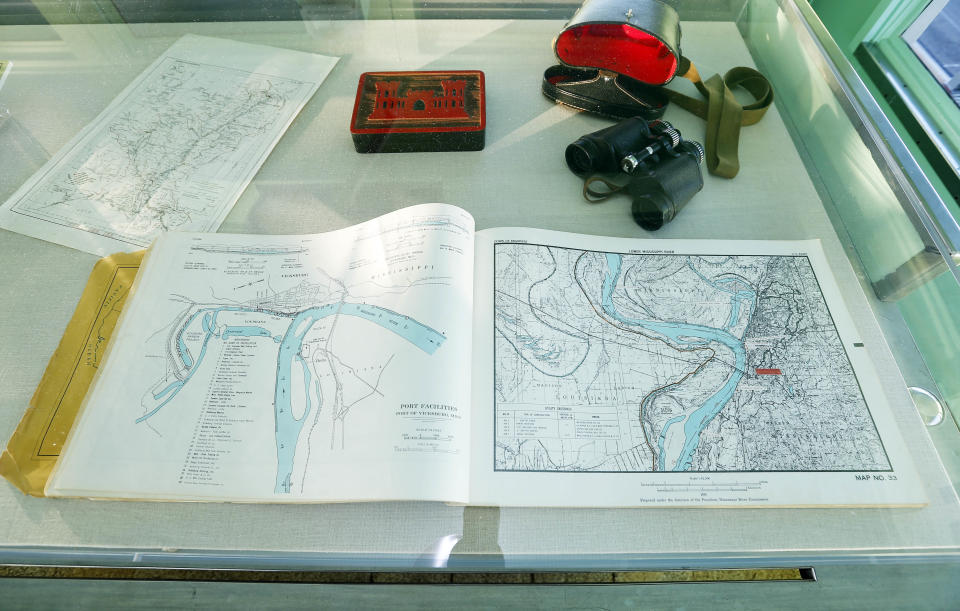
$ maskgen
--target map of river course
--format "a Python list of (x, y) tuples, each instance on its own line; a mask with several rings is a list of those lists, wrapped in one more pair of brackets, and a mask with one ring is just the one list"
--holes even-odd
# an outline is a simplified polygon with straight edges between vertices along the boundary
[(499, 471), (621, 472), (836, 471), (888, 470), (892, 468), (809, 261), (805, 256), (712, 256), (669, 254), (621, 254), (502, 242), (495, 246), (495, 469)]

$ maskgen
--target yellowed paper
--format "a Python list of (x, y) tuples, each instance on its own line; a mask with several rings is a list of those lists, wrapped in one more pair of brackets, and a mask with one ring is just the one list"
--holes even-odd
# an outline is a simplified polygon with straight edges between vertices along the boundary
[(44, 496), (44, 488), (85, 395), (98, 367), (142, 260), (145, 250), (132, 253), (119, 253), (103, 258), (96, 263), (72, 318), (57, 349), (51, 359), (27, 410), (0, 458), (0, 474), (24, 492), (34, 496)]

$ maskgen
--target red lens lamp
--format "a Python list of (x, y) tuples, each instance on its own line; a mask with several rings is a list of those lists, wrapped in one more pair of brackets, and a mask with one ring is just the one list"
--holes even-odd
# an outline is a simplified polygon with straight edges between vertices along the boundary
[(619, 118), (641, 116), (649, 120), (660, 117), (667, 106), (667, 98), (659, 88), (675, 76), (681, 63), (679, 16), (673, 7), (659, 0), (586, 0), (554, 41), (554, 50), (560, 64), (550, 68), (544, 73), (543, 92), (550, 99), (579, 109)]

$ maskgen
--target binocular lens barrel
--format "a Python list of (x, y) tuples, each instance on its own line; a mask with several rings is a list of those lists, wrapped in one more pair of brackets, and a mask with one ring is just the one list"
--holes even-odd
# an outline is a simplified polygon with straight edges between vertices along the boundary
[(675, 216), (676, 211), (671, 202), (659, 194), (648, 194), (642, 198), (634, 200), (632, 207), (632, 215), (636, 223), (642, 228), (648, 231), (655, 231), (659, 229)]
[(703, 149), (697, 142), (683, 140), (677, 148), (679, 155), (666, 160), (659, 167), (657, 172), (634, 180), (631, 184), (631, 191), (634, 198), (632, 206), (632, 215), (636, 223), (648, 231), (657, 230), (674, 218), (679, 212), (703, 187), (703, 181), (699, 166), (702, 161)]
[(568, 167), (577, 175), (583, 176), (595, 172), (594, 168), (596, 164), (597, 153), (596, 146), (584, 138), (582, 138), (567, 146), (565, 156)]
[(620, 159), (636, 150), (638, 143), (650, 142), (652, 135), (647, 121), (639, 117), (634, 117), (622, 121), (614, 125), (580, 137), (567, 147), (565, 154), (566, 161), (571, 171), (580, 176), (591, 174), (615, 173), (620, 171)]

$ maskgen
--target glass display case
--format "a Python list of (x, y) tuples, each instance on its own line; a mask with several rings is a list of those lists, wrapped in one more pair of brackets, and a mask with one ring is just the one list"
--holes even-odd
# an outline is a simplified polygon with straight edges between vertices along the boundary
[[(351, 574), (472, 572), (505, 574), (693, 569), (815, 569), (820, 585), (772, 584), (726, 595), (786, 602), (805, 596), (857, 597), (858, 601), (923, 600), (940, 607), (955, 601), (960, 560), (960, 433), (950, 408), (960, 404), (957, 370), (960, 322), (953, 304), (960, 292), (958, 207), (939, 196), (805, 0), (678, 0), (683, 50), (704, 76), (750, 65), (767, 75), (776, 98), (763, 120), (740, 131), (740, 173), (732, 180), (704, 174), (704, 188), (672, 222), (653, 234), (631, 223), (626, 202), (615, 200), (597, 206), (582, 199), (582, 182), (563, 163), (566, 144), (611, 122), (555, 103), (540, 94), (543, 71), (555, 61), (551, 42), (578, 6), (574, 3), (385, 1), (229, 3), (87, 1), (67, 4), (40, 0), (0, 8), (0, 60), (12, 61), (0, 98), (0, 199), (4, 201), (95, 118), (162, 53), (186, 33), (338, 57), (338, 62), (277, 143), (219, 228), (219, 232), (265, 234), (317, 233), (346, 227), (412, 204), (443, 201), (470, 211), (478, 227), (530, 227), (616, 237), (754, 240), (819, 239), (929, 500), (923, 507), (865, 507), (564, 509), (528, 507), (467, 507), (436, 503), (259, 504), (118, 502), (27, 497), (5, 481), (0, 487), (0, 566), (308, 572), (338, 574), (334, 582), (349, 583)], [(0, 232), (0, 338), (0, 439), (8, 439), (16, 427), (75, 308), (97, 256), (4, 230)], [(483, 70), (486, 89), (486, 143), (482, 151), (358, 155), (349, 131), (359, 76), (367, 71)], [(687, 137), (700, 139), (705, 123), (672, 105), (664, 116)], [(673, 585), (648, 599), (705, 595)], [(669, 87), (697, 96), (691, 83), (677, 79)]]

